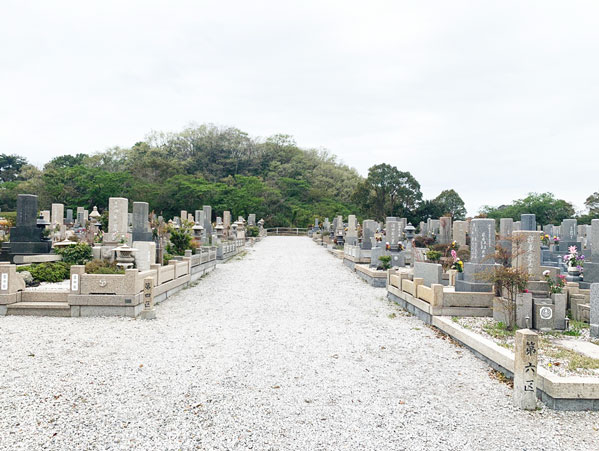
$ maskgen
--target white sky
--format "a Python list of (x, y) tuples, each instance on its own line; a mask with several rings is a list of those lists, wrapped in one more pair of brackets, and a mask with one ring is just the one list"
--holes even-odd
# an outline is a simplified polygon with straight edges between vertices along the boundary
[(79, 2), (3, 0), (0, 6), (0, 153), (18, 153), (39, 165), (62, 153), (94, 152), (114, 146), (129, 147), (152, 130), (178, 131), (191, 122), (235, 126), (257, 137), (288, 132), (302, 147), (325, 147), (365, 176), (369, 166), (385, 162), (412, 173), (421, 184), (425, 197), (432, 198), (445, 188), (457, 189), (472, 215), (483, 204), (505, 204), (532, 191), (550, 191), (582, 208), (587, 195), (599, 190), (599, 61), (599, 3), (594, 1), (311, 1), (292, 2), (278, 1), (125, 1)]

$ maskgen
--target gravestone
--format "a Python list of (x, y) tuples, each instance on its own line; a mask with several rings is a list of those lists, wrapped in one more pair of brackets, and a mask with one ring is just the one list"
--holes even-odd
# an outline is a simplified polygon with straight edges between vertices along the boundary
[(432, 219), (430, 220), (430, 224), (429, 233), (433, 236), (437, 237), (440, 233), (440, 220), (436, 219)]
[(501, 240), (507, 240), (511, 237), (514, 230), (514, 222), (512, 218), (501, 218), (500, 221), (500, 230), (499, 235)]
[(345, 242), (350, 245), (357, 245), (358, 241), (357, 223), (357, 219), (355, 215), (349, 215), (348, 220), (347, 231), (345, 235)]
[(256, 224), (256, 215), (254, 214), (249, 214), (248, 219), (248, 226), (255, 226)]
[(70, 226), (72, 226), (74, 222), (73, 219), (73, 210), (71, 209), (67, 209), (66, 212), (66, 218), (65, 223)]
[(564, 219), (560, 227), (560, 242), (564, 241), (567, 242), (577, 242), (577, 219)]
[(182, 221), (187, 221), (188, 217), (188, 212), (185, 210), (181, 210), (180, 213), (180, 217)]
[(139, 241), (153, 241), (152, 233), (149, 222), (149, 204), (146, 202), (133, 202), (133, 216), (132, 239), (134, 242)]
[(591, 337), (595, 338), (599, 338), (599, 283), (593, 283), (590, 287), (591, 291), (590, 296), (590, 333)]
[(42, 237), (43, 227), (38, 227), (37, 222), (38, 214), (38, 198), (36, 195), (24, 194), (17, 195), (17, 207), (16, 226), (10, 228), (10, 242), (2, 243), (2, 261), (12, 261), (16, 255), (46, 254), (51, 252), (51, 248), (52, 244), (50, 240)]
[(323, 226), (324, 231), (328, 233), (330, 231), (330, 227), (331, 225), (328, 217), (324, 219)]
[[(225, 234), (228, 236), (228, 232), (231, 226), (231, 212), (229, 211), (224, 211), (223, 214), (223, 225)], [(197, 213), (196, 215), (196, 223), (197, 221)]]
[(521, 230), (521, 221), (515, 221), (513, 224), (513, 231), (520, 230)]
[(397, 249), (401, 239), (402, 230), (401, 229), (401, 224), (398, 220), (387, 221), (387, 241), (392, 249)]
[(145, 271), (150, 269), (152, 264), (156, 264), (156, 244), (153, 238), (149, 222), (149, 205), (145, 202), (133, 202), (132, 238), (133, 242), (132, 246), (137, 250), (134, 256), (137, 269), (141, 271)]
[(203, 206), (204, 220), (204, 231), (207, 237), (212, 235), (212, 210), (211, 206)]
[(76, 214), (76, 225), (80, 227), (84, 227), (85, 226), (85, 222), (84, 207), (77, 207)]
[(437, 239), (438, 243), (443, 244), (448, 244), (452, 242), (451, 236), (452, 226), (452, 218), (444, 216), (439, 219), (439, 234)]
[(528, 273), (531, 280), (541, 280), (541, 265), (540, 232), (529, 230), (521, 230), (513, 232), (512, 239), (512, 267), (518, 268)]
[(42, 211), (41, 212), (42, 218), (47, 222), (51, 224), (51, 212), (48, 210), (44, 210)]
[(553, 234), (553, 230), (554, 226), (552, 224), (548, 224), (543, 226), (543, 233), (548, 235), (552, 238), (554, 236)]
[(53, 226), (59, 226), (64, 224), (64, 205), (62, 204), (57, 203), (53, 203), (51, 207), (52, 212), (51, 221)]
[[(599, 283), (599, 219), (593, 219), (591, 222), (591, 229), (588, 233), (588, 245), (590, 245), (590, 261), (585, 261), (584, 266), (584, 282), (580, 284), (581, 288), (590, 288), (589, 284)], [(589, 256), (589, 251), (584, 255)]]
[(372, 238), (374, 238), (377, 226), (376, 221), (372, 220), (364, 220), (362, 225), (363, 227), (362, 234), (362, 238), (361, 249), (368, 250), (372, 249)]
[(427, 226), (425, 222), (423, 221), (422, 220), (419, 224), (419, 234), (422, 236), (426, 236), (427, 234)]
[(414, 273), (413, 271), (414, 278), (420, 278), (424, 279), (424, 285), (429, 287), (433, 284), (442, 284), (442, 273), (443, 275), (442, 265), (433, 263), (419, 262), (415, 262), (414, 265)]
[(491, 292), (493, 288), (493, 284), (488, 281), (490, 272), (494, 270), (495, 263), (493, 258), (495, 251), (495, 219), (486, 219), (478, 218), (471, 221), (470, 245), (471, 257), (471, 261), (464, 264), (463, 276), (463, 280), (456, 280), (456, 291), (475, 292)]
[(125, 239), (128, 231), (128, 199), (124, 198), (111, 197), (109, 200), (109, 213), (108, 236), (106, 241), (113, 242), (118, 242), (122, 239)]
[(466, 240), (467, 222), (459, 220), (453, 222), (453, 238), (459, 246), (466, 246)]
[(521, 230), (526, 231), (535, 231), (537, 230), (536, 221), (536, 215), (534, 214), (521, 214)]

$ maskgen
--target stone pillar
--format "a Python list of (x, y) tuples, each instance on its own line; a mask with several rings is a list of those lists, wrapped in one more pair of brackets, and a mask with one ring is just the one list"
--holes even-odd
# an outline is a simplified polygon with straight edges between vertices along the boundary
[(248, 219), (248, 226), (255, 226), (256, 224), (256, 215), (254, 214), (249, 214)]
[(530, 275), (530, 280), (541, 280), (541, 275), (540, 232), (531, 230), (521, 230), (519, 231), (514, 231), (512, 235), (512, 266), (525, 271)]
[(109, 214), (108, 237), (107, 241), (117, 242), (126, 237), (128, 230), (128, 199), (112, 197), (109, 200)]
[(529, 329), (516, 330), (515, 345), (514, 382), (514, 393), (513, 397), (515, 406), (524, 410), (535, 410), (537, 405), (537, 398), (536, 394), (537, 384), (538, 337), (536, 333)]
[(182, 210), (181, 209), (180, 214), (181, 221), (187, 221), (188, 219), (188, 214), (186, 210)]
[(141, 310), (140, 319), (145, 320), (149, 320), (156, 319), (156, 313), (154, 305), (154, 277), (144, 277), (143, 288), (144, 286), (143, 294), (144, 306), (142, 312)]
[(599, 283), (591, 283), (590, 308), (590, 336), (594, 338), (599, 338)]

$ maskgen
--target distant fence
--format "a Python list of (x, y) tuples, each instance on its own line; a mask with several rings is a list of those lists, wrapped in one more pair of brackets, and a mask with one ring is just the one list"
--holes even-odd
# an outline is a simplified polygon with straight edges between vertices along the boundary
[(305, 228), (295, 228), (279, 227), (274, 228), (266, 228), (267, 235), (274, 236), (272, 235), (285, 236), (295, 236), (308, 235), (308, 231), (311, 229)]

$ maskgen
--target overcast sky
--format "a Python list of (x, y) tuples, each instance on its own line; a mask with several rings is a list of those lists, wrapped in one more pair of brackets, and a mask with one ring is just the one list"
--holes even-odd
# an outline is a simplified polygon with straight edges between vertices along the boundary
[(369, 167), (382, 161), (412, 173), (421, 184), (425, 197), (432, 198), (445, 188), (457, 189), (472, 215), (483, 205), (507, 203), (532, 191), (550, 191), (582, 208), (587, 195), (599, 190), (599, 1), (338, 1), (253, 1), (126, 1), (78, 2), (2, 1), (0, 10), (0, 153), (17, 153), (40, 165), (57, 155), (95, 152), (114, 146), (129, 147), (153, 130), (178, 131), (191, 122), (235, 126), (257, 137), (288, 132), (302, 147), (326, 148), (365, 176)]

